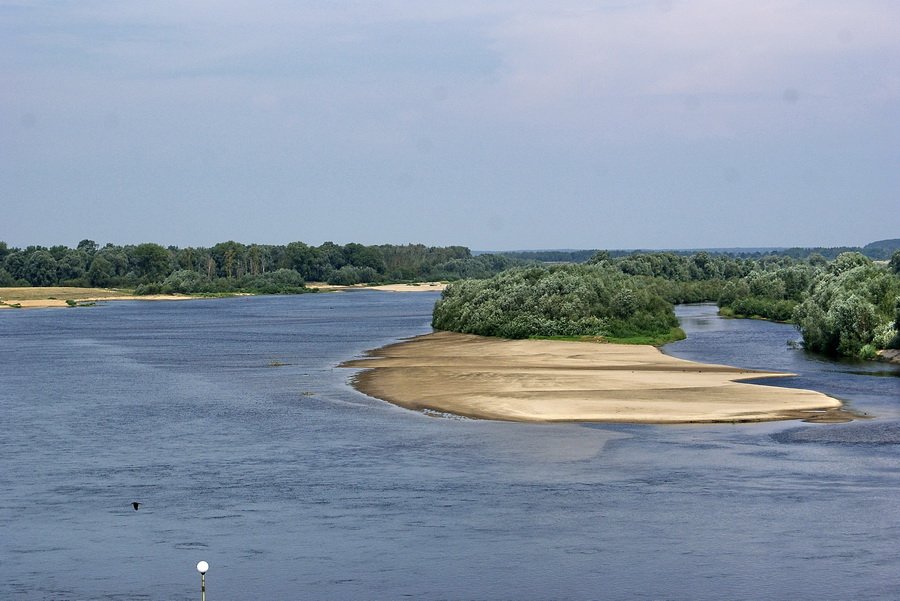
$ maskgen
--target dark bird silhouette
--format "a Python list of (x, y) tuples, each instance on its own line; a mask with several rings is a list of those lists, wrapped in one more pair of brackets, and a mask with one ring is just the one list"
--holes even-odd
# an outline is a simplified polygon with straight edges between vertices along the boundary
[(131, 504), (134, 510), (137, 511), (139, 508), (141, 504), (140, 502), (132, 502)]

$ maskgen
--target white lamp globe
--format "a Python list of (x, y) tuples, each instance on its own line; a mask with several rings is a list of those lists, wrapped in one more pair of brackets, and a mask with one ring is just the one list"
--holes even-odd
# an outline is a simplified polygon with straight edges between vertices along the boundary
[(197, 569), (199, 573), (204, 574), (208, 571), (209, 567), (209, 564), (205, 561), (200, 561), (197, 565)]

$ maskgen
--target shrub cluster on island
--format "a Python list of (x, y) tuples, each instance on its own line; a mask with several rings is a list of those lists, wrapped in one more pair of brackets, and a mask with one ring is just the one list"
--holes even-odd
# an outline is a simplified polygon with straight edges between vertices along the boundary
[(584, 265), (557, 265), (514, 269), (485, 280), (454, 282), (445, 290), (435, 308), (432, 325), (435, 329), (509, 338), (548, 337), (598, 337), (609, 341), (663, 344), (681, 336), (672, 305), (687, 302), (717, 302), (723, 315), (767, 319), (796, 323), (807, 349), (829, 355), (873, 358), (880, 349), (900, 348), (900, 251), (895, 251), (890, 261), (878, 263), (858, 252), (844, 252), (831, 261), (816, 253), (802, 259), (773, 255), (754, 260), (702, 252), (687, 257), (670, 253), (644, 253), (615, 258), (605, 251), (596, 253)]

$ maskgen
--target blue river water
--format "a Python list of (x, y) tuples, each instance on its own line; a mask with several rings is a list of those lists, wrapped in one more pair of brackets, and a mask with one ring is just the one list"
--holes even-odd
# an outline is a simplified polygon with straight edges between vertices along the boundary
[(335, 366), (368, 350), (428, 330), (435, 294), (368, 292), (174, 302), (118, 302), (92, 308), (0, 312), (0, 599), (192, 599), (201, 595), (196, 562), (208, 560), (207, 593), (210, 601), (265, 599), (348, 599), (859, 600), (900, 598), (900, 382), (897, 367), (820, 360), (786, 344), (798, 336), (789, 325), (719, 318), (708, 305), (678, 308), (688, 339), (664, 349), (683, 358), (798, 373), (777, 383), (831, 393), (870, 418), (843, 424), (778, 423), (674, 426), (580, 424), (534, 425), (433, 417), (401, 409), (366, 396), (347, 385), (353, 371)]

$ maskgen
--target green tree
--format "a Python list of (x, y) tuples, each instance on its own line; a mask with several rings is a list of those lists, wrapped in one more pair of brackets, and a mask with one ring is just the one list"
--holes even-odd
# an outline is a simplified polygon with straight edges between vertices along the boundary
[(100, 287), (105, 287), (110, 285), (116, 274), (114, 265), (102, 254), (98, 254), (93, 259), (88, 270), (87, 275), (88, 281), (91, 286)]
[(102, 257), (106, 261), (113, 267), (110, 273), (111, 280), (106, 285), (117, 285), (122, 284), (130, 269), (129, 264), (129, 258), (125, 249), (111, 245), (107, 245), (95, 254), (94, 259)]
[(177, 270), (165, 278), (161, 287), (161, 291), (167, 293), (184, 293), (188, 294), (192, 293), (207, 292), (211, 290), (211, 283), (209, 279), (202, 274), (192, 270)]
[(384, 273), (385, 269), (385, 262), (380, 250), (376, 247), (370, 246), (366, 246), (356, 243), (351, 243), (344, 246), (344, 257), (348, 265), (364, 268), (367, 267), (372, 269), (379, 274)]
[(803, 336), (805, 346), (810, 350), (827, 354), (866, 357), (879, 347), (883, 347), (893, 343), (889, 325), (896, 319), (896, 300), (900, 293), (900, 279), (885, 268), (874, 264), (857, 253), (843, 253), (814, 282), (809, 295), (797, 307), (794, 313), (794, 320)]
[(302, 242), (291, 242), (286, 246), (283, 257), (283, 267), (295, 270), (305, 279), (311, 281), (319, 281), (323, 280), (329, 270), (325, 269), (324, 262), (320, 251)]
[(87, 239), (83, 239), (77, 244), (76, 249), (84, 253), (89, 256), (91, 256), (99, 250), (99, 245), (95, 241)]
[(233, 241), (227, 241), (215, 245), (210, 251), (217, 264), (219, 275), (228, 278), (239, 277), (246, 273), (245, 262), (245, 254), (246, 250), (243, 244)]
[(26, 280), (26, 270), (25, 266), (28, 258), (27, 254), (21, 251), (13, 251), (8, 254), (4, 260), (3, 265), (7, 272), (16, 280)]
[(153, 282), (160, 281), (171, 272), (171, 259), (169, 251), (165, 248), (157, 244), (151, 243), (145, 243), (137, 246), (132, 249), (130, 255), (130, 264), (133, 269), (136, 276), (140, 281), (147, 282)]
[(610, 261), (610, 255), (609, 251), (605, 250), (598, 250), (587, 260), (587, 264), (600, 264)]
[(894, 252), (891, 258), (889, 263), (889, 267), (892, 273), (896, 275), (900, 275), (900, 250)]
[(85, 277), (86, 273), (86, 265), (88, 261), (88, 256), (82, 250), (70, 250), (63, 255), (58, 261), (58, 280), (65, 285), (82, 286), (86, 283)]
[(837, 275), (853, 269), (859, 267), (867, 266), (872, 264), (872, 260), (857, 252), (846, 252), (840, 254), (828, 267), (829, 272)]
[(24, 279), (28, 280), (32, 286), (52, 286), (57, 284), (57, 262), (48, 250), (38, 250), (31, 253), (25, 264), (24, 271)]

